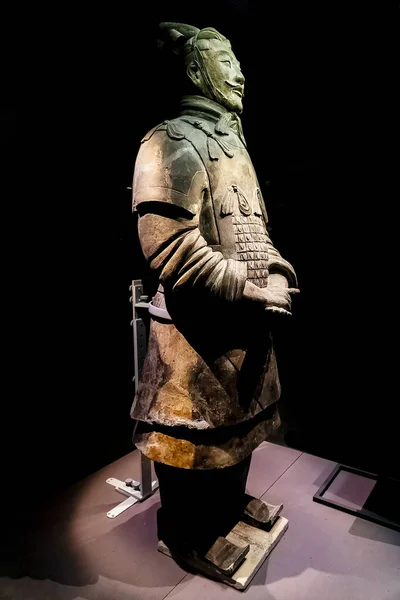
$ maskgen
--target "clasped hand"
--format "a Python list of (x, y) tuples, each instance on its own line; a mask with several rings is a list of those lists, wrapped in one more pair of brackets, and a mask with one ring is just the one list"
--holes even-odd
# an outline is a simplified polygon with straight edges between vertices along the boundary
[(271, 312), (287, 315), (291, 315), (292, 300), (291, 295), (299, 293), (299, 289), (295, 288), (289, 288), (277, 285), (269, 285), (263, 289), (266, 298), (265, 305), (265, 309)]

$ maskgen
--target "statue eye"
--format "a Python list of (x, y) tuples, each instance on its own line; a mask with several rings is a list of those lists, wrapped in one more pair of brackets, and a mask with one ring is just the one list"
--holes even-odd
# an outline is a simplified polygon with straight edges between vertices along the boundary
[(232, 66), (231, 63), (232, 62), (228, 59), (223, 59), (221, 62), (229, 64), (229, 66)]

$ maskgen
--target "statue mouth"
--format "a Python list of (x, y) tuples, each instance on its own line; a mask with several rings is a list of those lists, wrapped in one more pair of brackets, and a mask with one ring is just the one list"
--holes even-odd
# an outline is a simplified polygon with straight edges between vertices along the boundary
[(225, 82), (232, 88), (232, 92), (236, 93), (240, 98), (242, 98), (244, 94), (244, 87), (241, 85), (237, 85), (232, 83), (228, 81)]

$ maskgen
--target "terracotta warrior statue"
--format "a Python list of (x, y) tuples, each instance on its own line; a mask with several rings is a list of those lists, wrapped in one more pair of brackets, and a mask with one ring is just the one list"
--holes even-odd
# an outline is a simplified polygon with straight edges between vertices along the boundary
[(160, 285), (150, 305), (151, 321), (147, 354), (132, 411), (136, 424), (134, 443), (143, 454), (154, 461), (160, 487), (161, 508), (158, 512), (158, 535), (173, 556), (188, 565), (206, 563), (211, 575), (231, 572), (242, 561), (247, 550), (239, 549), (225, 537), (239, 520), (267, 529), (272, 519), (266, 504), (247, 495), (245, 489), (252, 451), (279, 425), (278, 404), (280, 386), (271, 333), (291, 312), (291, 294), (298, 291), (295, 271), (273, 245), (266, 226), (268, 219), (260, 187), (247, 148), (239, 115), (242, 111), (245, 79), (228, 40), (213, 28), (200, 29), (180, 23), (161, 23), (160, 30), (166, 46), (179, 55), (188, 82), (177, 116), (156, 126), (143, 138), (135, 167), (133, 183), (133, 210), (137, 211), (140, 242), (145, 257)]

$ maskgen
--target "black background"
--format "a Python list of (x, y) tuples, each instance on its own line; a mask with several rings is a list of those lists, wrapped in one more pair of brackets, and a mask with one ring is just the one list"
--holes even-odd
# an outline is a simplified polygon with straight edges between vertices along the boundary
[[(3, 437), (3, 473), (27, 482), (38, 500), (50, 490), (65, 486), (131, 450), (132, 360), (129, 293), (130, 279), (145, 277), (145, 266), (138, 246), (129, 190), (140, 139), (153, 126), (176, 113), (179, 96), (175, 77), (156, 45), (157, 25), (162, 19), (216, 27), (229, 38), (247, 79), (242, 124), (267, 204), (274, 243), (297, 270), (302, 294), (295, 301), (294, 316), (277, 341), (283, 391), (281, 409), (288, 432), (286, 442), (331, 459), (385, 473), (398, 474), (397, 419), (398, 392), (396, 222), (398, 196), (393, 185), (398, 173), (396, 119), (394, 47), (397, 6), (386, 17), (364, 7), (350, 9), (348, 4), (206, 1), (179, 9), (178, 3), (132, 3), (130, 7), (98, 6), (91, 11), (60, 3), (56, 9), (9, 15), (3, 21), (9, 25), (5, 54), (9, 58), (3, 97), (2, 124), (5, 173), (3, 215), (4, 333)], [(38, 482), (37, 475), (48, 478), (46, 489)]]

